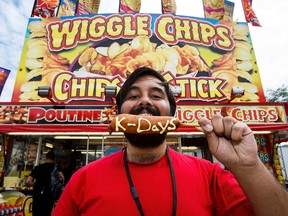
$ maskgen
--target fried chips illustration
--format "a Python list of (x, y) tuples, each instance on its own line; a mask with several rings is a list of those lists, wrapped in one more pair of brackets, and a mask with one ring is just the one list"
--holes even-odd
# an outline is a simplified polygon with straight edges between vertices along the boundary
[(56, 74), (62, 71), (67, 70), (69, 66), (69, 62), (67, 58), (60, 56), (59, 54), (50, 52), (48, 48), (46, 25), (50, 22), (60, 20), (56, 17), (49, 18), (35, 21), (29, 23), (28, 28), (30, 34), (27, 42), (27, 46), (26, 59), (25, 66), (28, 72), (26, 78), (26, 82), (23, 83), (20, 88), (21, 92), (22, 92), (19, 97), (19, 102), (47, 102), (50, 101), (46, 98), (39, 97), (37, 90), (39, 86), (49, 86), (52, 80)]
[(119, 74), (123, 77), (126, 78), (136, 69), (142, 66), (146, 66), (151, 67), (160, 73), (169, 70), (176, 76), (180, 76), (189, 74), (193, 75), (199, 71), (209, 71), (208, 67), (200, 57), (200, 53), (197, 48), (187, 44), (182, 47), (178, 45), (169, 46), (164, 43), (159, 45), (151, 41), (149, 37), (145, 36), (138, 36), (130, 41), (120, 45), (118, 42), (114, 42), (108, 47), (98, 47), (94, 48), (90, 47), (84, 50), (81, 54), (78, 60), (79, 65), (85, 68), (87, 72), (105, 75), (114, 75)]
[[(258, 88), (254, 82), (252, 76), (255, 71), (253, 70), (255, 63), (253, 60), (252, 51), (252, 47), (251, 43), (248, 38), (249, 30), (247, 26), (242, 24), (238, 24), (234, 22), (226, 21), (220, 21), (220, 23), (224, 24), (231, 27), (233, 32), (233, 37), (235, 41), (235, 46), (233, 50), (224, 54), (219, 58), (213, 60), (211, 69), (212, 77), (222, 78), (227, 80), (227, 82), (223, 89), (229, 100), (233, 102), (259, 102)], [(240, 86), (244, 88), (244, 95), (241, 97), (231, 98), (231, 92), (232, 86)]]

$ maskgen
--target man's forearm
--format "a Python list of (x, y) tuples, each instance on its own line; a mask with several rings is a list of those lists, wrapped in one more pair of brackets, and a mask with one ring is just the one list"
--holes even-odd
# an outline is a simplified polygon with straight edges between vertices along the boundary
[(254, 168), (236, 169), (231, 171), (235, 176), (248, 198), (253, 208), (256, 215), (267, 216), (277, 216), (288, 215), (288, 193), (285, 189), (275, 178), (264, 165), (260, 160), (259, 163)]

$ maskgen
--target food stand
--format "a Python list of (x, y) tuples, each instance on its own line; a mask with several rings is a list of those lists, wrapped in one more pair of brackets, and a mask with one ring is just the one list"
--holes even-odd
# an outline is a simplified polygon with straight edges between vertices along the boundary
[[(58, 162), (64, 164), (73, 158), (73, 171), (88, 163), (112, 153), (122, 148), (126, 141), (122, 133), (110, 134), (107, 127), (112, 118), (118, 113), (115, 104), (115, 95), (130, 74), (140, 66), (152, 67), (163, 75), (172, 88), (180, 89), (177, 95), (177, 110), (175, 116), (184, 124), (174, 132), (168, 134), (168, 144), (179, 152), (205, 158), (217, 162), (209, 153), (204, 135), (197, 128), (197, 120), (202, 117), (210, 118), (216, 114), (233, 117), (248, 124), (255, 134), (258, 144), (259, 156), (271, 172), (277, 173), (273, 161), (274, 147), (278, 131), (288, 131), (287, 114), (288, 108), (287, 103), (267, 103), (265, 98), (249, 29), (247, 22), (235, 22), (224, 20), (173, 15), (173, 8), (162, 14), (132, 13), (126, 11), (115, 14), (84, 13), (83, 4), (81, 9), (77, 8), (78, 14), (70, 16), (54, 16), (46, 18), (38, 18), (35, 13), (29, 21), (11, 102), (0, 104), (0, 129), (3, 139), (0, 158), (3, 165), (2, 173), (6, 178), (13, 177), (16, 182), (12, 188), (19, 190), (25, 189), (24, 180), (34, 166), (44, 161), (43, 154), (52, 147), (58, 157)], [(22, 191), (24, 195), (16, 195), (24, 198), (14, 203), (20, 203), (27, 213), (31, 212), (31, 197), (28, 190)], [(9, 185), (2, 190), (7, 192)], [(127, 8), (122, 5), (121, 10)]]

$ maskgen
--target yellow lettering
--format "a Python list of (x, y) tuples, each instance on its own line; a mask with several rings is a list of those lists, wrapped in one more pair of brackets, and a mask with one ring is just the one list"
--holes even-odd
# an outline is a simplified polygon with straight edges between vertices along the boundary
[[(166, 42), (170, 43), (174, 43), (175, 41), (174, 29), (174, 25), (173, 18), (169, 16), (170, 17), (160, 17), (162, 18), (157, 21), (155, 28), (157, 28), (155, 31), (159, 38)], [(170, 30), (169, 28), (170, 26)]]
[(174, 121), (178, 120), (174, 118), (170, 120), (171, 127), (170, 125), (167, 129), (170, 130), (175, 130), (176, 128), (176, 124), (175, 126)]
[(198, 93), (200, 96), (200, 97), (204, 98), (208, 98), (207, 85), (207, 80), (199, 80), (198, 83), (197, 87), (198, 91)]
[(223, 97), (222, 91), (221, 93), (219, 90), (219, 88), (223, 82), (224, 81), (218, 80), (209, 80), (208, 83), (210, 91), (210, 98), (214, 98), (218, 97), (219, 98)]
[(69, 101), (73, 99), (90, 99), (92, 98), (100, 100), (104, 100), (105, 98), (104, 91), (105, 93), (105, 86), (115, 86), (117, 87), (116, 91), (120, 90), (119, 89), (118, 84), (123, 81), (118, 78), (111, 79), (108, 80), (103, 78), (89, 77), (91, 78), (79, 77), (75, 77), (75, 75), (69, 72), (64, 72), (56, 75), (56, 76), (51, 85), (53, 90), (53, 96), (52, 96), (55, 101)]
[(88, 97), (92, 97), (94, 95), (95, 87), (95, 83), (96, 81), (93, 77), (92, 79), (88, 79), (88, 88), (87, 95)]
[(106, 29), (105, 26), (105, 19), (101, 17), (93, 19), (90, 25), (89, 26), (89, 34), (94, 40), (98, 39), (102, 37)]
[(87, 40), (88, 36), (88, 31), (87, 33), (88, 27), (88, 20), (83, 20), (81, 24), (80, 33), (80, 37), (79, 39), (83, 41)]
[(112, 82), (108, 80), (104, 79), (98, 79), (96, 85), (96, 89), (95, 96), (98, 98), (100, 98), (103, 94), (105, 91), (105, 86), (118, 86), (116, 85), (120, 82), (119, 81), (118, 79), (114, 79)]
[(69, 95), (73, 98), (74, 97), (83, 97), (85, 96), (86, 86), (86, 79), (77, 78), (73, 78), (71, 84), (72, 84), (71, 95)]
[(161, 122), (158, 122), (158, 126), (159, 125), (161, 129), (160, 134), (163, 134), (165, 130), (168, 126), (169, 124), (169, 120), (167, 120), (165, 125), (163, 126)]
[(125, 31), (122, 33), (126, 36), (131, 36), (135, 35), (136, 32), (135, 29), (132, 28), (132, 23), (133, 25), (132, 18), (130, 17), (125, 17), (124, 28), (125, 26)]
[(186, 40), (191, 40), (191, 36), (190, 29), (191, 29), (189, 20), (183, 20), (177, 19), (175, 20), (176, 32), (176, 38), (179, 40), (185, 39)]
[(226, 28), (220, 27), (216, 29), (217, 34), (217, 38), (216, 38), (215, 43), (218, 47), (227, 48), (225, 49), (230, 49), (234, 46), (234, 42), (232, 38), (231, 31), (230, 31)]
[(64, 101), (68, 100), (69, 96), (69, 89), (71, 85), (70, 80), (72, 79), (72, 75), (68, 73), (62, 73), (58, 75), (57, 75), (54, 82), (53, 89), (54, 97), (59, 101)]
[[(138, 126), (136, 131), (138, 132), (136, 133), (139, 133), (150, 130), (151, 126), (151, 122), (148, 120), (143, 118), (139, 118), (138, 121)], [(142, 121), (146, 121), (148, 125), (147, 124), (147, 128), (141, 128), (142, 125), (142, 127), (146, 124), (140, 122)]]
[(194, 40), (196, 42), (200, 42), (201, 40), (199, 33), (199, 24), (196, 22), (191, 22), (192, 26), (193, 41)]
[(149, 21), (150, 21), (149, 17), (145, 16), (138, 16), (137, 19), (137, 29), (138, 35), (142, 35), (149, 36), (151, 34), (151, 30), (149, 29), (150, 25)]
[[(105, 37), (112, 39), (122, 37), (131, 39), (138, 35), (144, 35), (148, 36), (152, 35), (151, 24), (151, 17), (148, 15), (130, 15), (112, 15), (107, 17), (101, 16), (96, 16), (92, 18), (78, 18), (60, 21), (56, 21), (49, 24), (47, 30), (49, 48), (53, 51), (60, 51), (67, 48), (73, 48), (78, 42), (86, 42), (90, 40), (96, 41)], [(209, 23), (196, 20), (189, 18), (181, 18), (168, 15), (161, 15), (156, 21), (154, 25), (155, 33), (162, 42), (169, 44), (175, 44), (180, 41), (191, 43), (200, 43), (206, 46), (210, 46), (214, 44), (217, 47), (227, 50), (233, 49), (234, 45), (231, 30), (227, 27), (220, 25), (215, 26)]]
[(215, 35), (215, 29), (210, 24), (204, 23), (200, 23), (201, 30), (202, 40), (203, 43), (208, 45), (212, 45), (212, 40)]
[(196, 84), (196, 80), (194, 79), (192, 80), (190, 80), (190, 96), (194, 98), (196, 98), (197, 94)]
[(127, 38), (133, 38), (138, 35), (152, 36), (151, 23), (150, 24), (151, 18), (149, 15), (123, 15), (112, 15), (107, 17), (101, 16), (96, 16), (92, 18), (78, 18), (66, 20), (51, 22), (48, 26), (48, 32), (47, 32), (49, 47), (51, 51), (60, 51), (65, 48), (73, 48), (77, 43), (82, 42), (86, 42), (90, 40), (96, 41), (104, 37), (111, 38), (118, 38), (123, 36)]
[(185, 86), (190, 82), (188, 81), (190, 80), (186, 79), (181, 80), (183, 79), (179, 80), (175, 80), (177, 85), (179, 85), (181, 88), (181, 97), (187, 97), (186, 93), (186, 89)]
[[(154, 132), (157, 131), (157, 132), (161, 130), (157, 127), (157, 125), (154, 125), (152, 126), (151, 130), (154, 131)], [(164, 133), (161, 131), (160, 134)], [(162, 133), (161, 133), (162, 132)]]
[(126, 131), (126, 128), (125, 127), (121, 125), (121, 122), (125, 120), (127, 118), (123, 117), (119, 120), (119, 116), (116, 116), (115, 129), (115, 131), (119, 131), (120, 129), (118, 128), (122, 128), (123, 131)]
[(60, 50), (67, 47), (73, 47), (74, 44), (75, 46), (75, 38), (79, 31), (79, 27), (81, 24), (81, 20), (75, 20), (72, 22), (65, 22), (61, 24), (59, 23), (57, 23), (53, 25), (49, 25), (48, 28), (49, 28), (51, 32), (51, 36), (50, 37), (54, 39), (49, 43), (50, 50), (51, 48), (51, 47), (55, 50)]
[(110, 19), (109, 20), (107, 24), (107, 32), (109, 36), (114, 37), (121, 35), (121, 33), (123, 29), (123, 23), (121, 18), (119, 17), (113, 17)]

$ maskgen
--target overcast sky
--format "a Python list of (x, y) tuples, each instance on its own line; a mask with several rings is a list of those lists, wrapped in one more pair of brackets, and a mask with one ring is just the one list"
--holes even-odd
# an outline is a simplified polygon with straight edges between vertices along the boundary
[[(287, 65), (288, 33), (288, 0), (282, 0), (273, 1), (267, 0), (253, 0), (253, 8), (262, 27), (254, 27), (250, 24), (250, 31), (263, 86), (266, 91), (268, 88), (275, 89), (287, 83), (288, 73)], [(26, 31), (28, 20), (31, 14), (34, 0), (0, 0), (0, 24), (1, 28), (0, 41), (0, 66), (11, 70), (10, 74), (0, 99), (3, 102), (10, 101), (14, 85), (15, 79), (24, 41), (24, 36)], [(198, 17), (203, 17), (203, 13), (202, 0), (176, 0), (177, 6), (177, 14)], [(154, 13), (161, 13), (161, 0), (142, 0), (141, 12)], [(118, 0), (101, 0), (100, 9), (99, 13), (117, 13), (118, 9)], [(235, 3), (234, 19), (241, 21), (245, 21), (242, 7), (241, 0), (229, 0)]]

